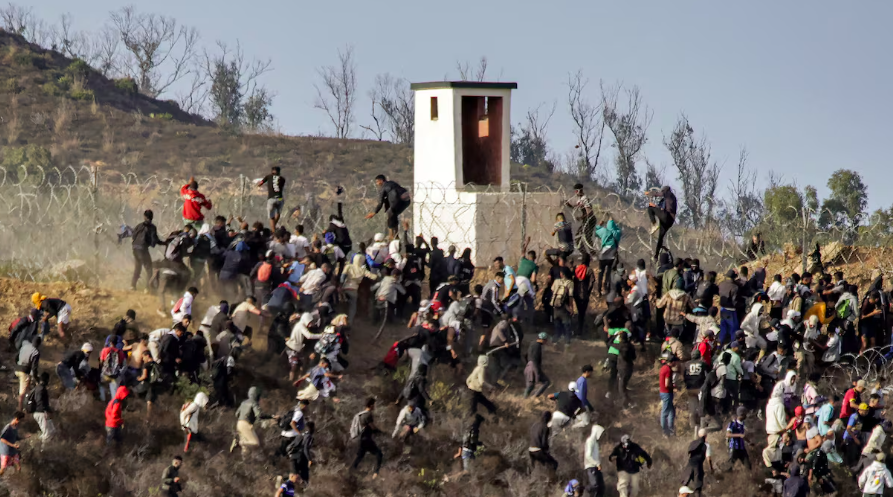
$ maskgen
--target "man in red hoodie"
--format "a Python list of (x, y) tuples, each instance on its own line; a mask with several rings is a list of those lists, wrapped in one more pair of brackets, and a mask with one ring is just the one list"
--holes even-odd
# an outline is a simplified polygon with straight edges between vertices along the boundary
[(195, 225), (196, 230), (200, 229), (204, 222), (204, 217), (202, 213), (202, 208), (208, 209), (212, 209), (212, 203), (203, 194), (198, 191), (198, 184), (193, 177), (190, 177), (189, 182), (181, 187), (180, 194), (183, 201), (183, 213), (184, 225)]
[(114, 397), (107, 406), (105, 412), (105, 423), (107, 435), (106, 440), (106, 446), (121, 443), (123, 423), (122, 414), (124, 407), (124, 402), (129, 394), (128, 388), (124, 386), (119, 386)]

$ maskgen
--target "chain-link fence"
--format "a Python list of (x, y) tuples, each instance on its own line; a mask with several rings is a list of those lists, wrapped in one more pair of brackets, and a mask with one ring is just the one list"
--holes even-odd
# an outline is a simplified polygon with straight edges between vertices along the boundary
[[(152, 209), (161, 236), (182, 227), (180, 189), (187, 179), (105, 171), (100, 167), (81, 166), (41, 172), (24, 178), (0, 169), (0, 232), (4, 236), (0, 251), (0, 274), (26, 280), (73, 280), (115, 285), (123, 284), (132, 266), (129, 239), (120, 244), (117, 235), (122, 225), (133, 226), (142, 220), (142, 210)], [(583, 216), (564, 205), (574, 192), (517, 182), (507, 191), (479, 187), (458, 192), (453, 188), (415, 187), (413, 204), (402, 217), (414, 220), (413, 233), (433, 231), (419, 222), (452, 226), (449, 232), (465, 230), (452, 238), (461, 252), (464, 238), (476, 240), (473, 259), (479, 267), (488, 265), (492, 254), (503, 255), (508, 262), (519, 259), (524, 239), (530, 238), (529, 248), (540, 253), (558, 244), (553, 233), (556, 213), (563, 211), (574, 229), (577, 252), (587, 251), (597, 256), (600, 240), (591, 232), (596, 223), (584, 224)], [(308, 233), (322, 233), (340, 201), (343, 205), (343, 217), (356, 243), (371, 239), (376, 232), (386, 232), (383, 216), (364, 219), (376, 206), (379, 192), (374, 184), (343, 185), (344, 193), (336, 195), (337, 185), (321, 180), (287, 178), (283, 223), (291, 229), (300, 222)], [(892, 268), (885, 240), (874, 236), (871, 244), (851, 246), (843, 245), (853, 234), (844, 230), (817, 230), (806, 221), (807, 230), (797, 230), (795, 219), (772, 224), (773, 229), (765, 234), (769, 266), (778, 266), (778, 273), (801, 269), (803, 246), (809, 253), (817, 242), (824, 244), (824, 263), (830, 268), (854, 263), (864, 272), (889, 272)], [(257, 187), (254, 177), (198, 177), (199, 189), (214, 203), (207, 215), (209, 221), (217, 215), (267, 223), (266, 189)], [(591, 197), (596, 220), (601, 223), (610, 215), (623, 229), (619, 258), (629, 266), (640, 258), (650, 262), (655, 242), (645, 212), (613, 193)], [(665, 245), (677, 256), (700, 257), (702, 267), (720, 270), (749, 258), (745, 246), (710, 229), (695, 230), (677, 226), (669, 232)], [(468, 203), (460, 197), (470, 192), (476, 195), (477, 210), (471, 222), (466, 219)], [(412, 210), (426, 209), (427, 216), (414, 216)], [(868, 240), (868, 233), (860, 233), (858, 239)]]

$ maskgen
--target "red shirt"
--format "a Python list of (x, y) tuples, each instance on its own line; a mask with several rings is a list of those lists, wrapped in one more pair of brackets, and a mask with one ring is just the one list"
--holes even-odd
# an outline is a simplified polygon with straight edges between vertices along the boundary
[(197, 191), (188, 188), (189, 185), (184, 185), (180, 191), (181, 196), (183, 200), (183, 218), (193, 221), (203, 221), (204, 217), (201, 211), (202, 207), (207, 209), (211, 209), (212, 205), (210, 201), (206, 199), (204, 195)]
[(705, 362), (708, 367), (712, 367), (712, 343), (705, 340), (698, 345), (698, 349), (701, 355), (701, 359)]
[(668, 364), (664, 364), (660, 369), (659, 374), (659, 379), (660, 383), (659, 388), (660, 393), (673, 393), (672, 373), (672, 369)]
[(130, 394), (126, 386), (119, 386), (114, 399), (111, 400), (107, 406), (105, 412), (105, 426), (109, 428), (119, 428), (123, 426), (122, 412), (124, 407), (122, 401)]
[(860, 402), (860, 395), (856, 392), (855, 388), (851, 388), (846, 392), (842, 402), (841, 409), (840, 418), (846, 422), (849, 418), (856, 410), (850, 406), (850, 401), (855, 400), (857, 404)]

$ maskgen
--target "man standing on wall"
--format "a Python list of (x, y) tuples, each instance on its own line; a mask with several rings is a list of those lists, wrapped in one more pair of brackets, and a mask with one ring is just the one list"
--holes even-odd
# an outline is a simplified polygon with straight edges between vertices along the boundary
[(656, 205), (654, 200), (650, 201), (647, 212), (652, 225), (651, 234), (658, 232), (658, 238), (654, 254), (654, 259), (657, 260), (663, 245), (665, 235), (675, 222), (677, 210), (677, 199), (670, 186), (664, 186), (659, 193), (655, 190), (646, 192), (646, 195), (659, 198)]
[(271, 174), (267, 175), (258, 183), (258, 188), (267, 185), (268, 200), (267, 198), (267, 208), (269, 215), (271, 231), (275, 232), (282, 211), (284, 199), (283, 194), (286, 180), (280, 174), (280, 167), (276, 166), (271, 168)]
[(395, 239), (397, 235), (398, 223), (398, 216), (410, 205), (411, 197), (409, 192), (404, 188), (394, 181), (390, 181), (383, 175), (378, 175), (375, 179), (375, 183), (380, 189), (379, 202), (374, 211), (367, 214), (365, 219), (370, 219), (384, 207), (387, 218), (387, 225), (389, 233), (389, 240)]

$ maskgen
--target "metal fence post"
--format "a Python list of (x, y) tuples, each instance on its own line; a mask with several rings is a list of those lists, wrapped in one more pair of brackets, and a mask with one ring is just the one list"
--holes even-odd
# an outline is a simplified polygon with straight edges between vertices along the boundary
[(100, 265), (99, 232), (98, 207), (98, 193), (99, 169), (97, 165), (93, 164), (91, 167), (91, 190), (93, 217), (93, 234), (94, 256), (94, 273), (99, 281), (98, 274)]
[(521, 246), (520, 248), (522, 253), (520, 254), (519, 258), (524, 257), (523, 250), (524, 244), (527, 237), (527, 183), (518, 183), (521, 193), (521, 213), (520, 220), (521, 224), (520, 228), (521, 238), (520, 242)]

